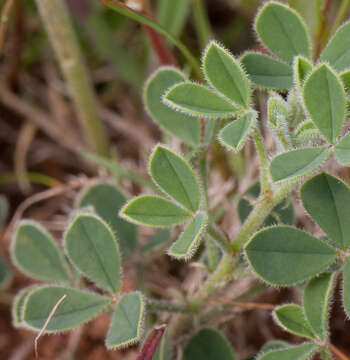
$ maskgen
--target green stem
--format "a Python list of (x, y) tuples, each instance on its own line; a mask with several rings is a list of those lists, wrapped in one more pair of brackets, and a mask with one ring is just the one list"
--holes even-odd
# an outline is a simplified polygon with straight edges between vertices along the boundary
[(348, 8), (350, 4), (350, 0), (343, 0), (339, 10), (338, 13), (337, 17), (333, 25), (330, 35), (333, 35), (336, 31), (343, 21), (346, 15)]
[(166, 301), (161, 301), (153, 299), (147, 299), (147, 309), (152, 312), (160, 312), (181, 313), (185, 314), (186, 313), (192, 313), (191, 309), (190, 309), (186, 306), (174, 304)]
[(260, 163), (260, 167), (261, 189), (261, 193), (264, 194), (268, 191), (269, 187), (268, 177), (267, 166), (267, 158), (264, 147), (263, 142), (262, 136), (258, 128), (255, 128), (254, 131), (253, 136), (254, 140), (257, 150), (259, 158)]
[(60, 0), (36, 0), (36, 2), (53, 48), (54, 48), (59, 65), (70, 90), (80, 121), (85, 133), (88, 142), (93, 151), (99, 154), (106, 154), (108, 150), (108, 139), (98, 113), (96, 98), (85, 67), (78, 41), (74, 32), (69, 13), (64, 1)]
[(209, 225), (207, 231), (208, 233), (212, 238), (220, 247), (223, 251), (224, 253), (228, 254), (232, 254), (232, 249), (229, 240), (224, 237), (215, 229), (215, 225)]
[(198, 77), (198, 78), (202, 78), (200, 66), (196, 58), (184, 44), (178, 39), (172, 35), (164, 28), (160, 25), (151, 19), (146, 16), (140, 14), (127, 7), (126, 5), (118, 0), (100, 0), (103, 4), (107, 6), (125, 16), (139, 22), (140, 23), (148, 26), (156, 31), (165, 37), (180, 50)]
[(211, 39), (213, 37), (212, 35), (212, 31), (209, 20), (208, 16), (203, 0), (192, 0), (192, 4), (194, 21), (195, 26), (198, 36), (200, 44), (201, 49), (204, 49), (207, 44)]

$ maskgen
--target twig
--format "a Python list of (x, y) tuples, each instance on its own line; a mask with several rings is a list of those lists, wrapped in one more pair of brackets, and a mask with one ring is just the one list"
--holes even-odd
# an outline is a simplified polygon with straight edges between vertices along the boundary
[(14, 0), (7, 0), (5, 4), (2, 9), (2, 13), (0, 23), (0, 54), (2, 53), (4, 42), (5, 37), (7, 28), (8, 21), (10, 12), (14, 3)]
[(34, 341), (35, 358), (38, 359), (39, 359), (38, 348), (38, 341), (45, 331), (48, 325), (58, 308), (60, 304), (64, 301), (67, 296), (65, 293), (58, 301), (55, 305), (51, 311), (42, 328), (39, 333), (36, 337)]
[(273, 310), (275, 309), (275, 305), (271, 304), (262, 303), (244, 302), (232, 301), (224, 299), (218, 298), (211, 298), (209, 301), (226, 305), (239, 307), (251, 309), (256, 309)]
[(346, 355), (339, 349), (334, 345), (332, 344), (330, 344), (328, 345), (330, 349), (337, 358), (341, 360), (349, 360), (350, 358)]

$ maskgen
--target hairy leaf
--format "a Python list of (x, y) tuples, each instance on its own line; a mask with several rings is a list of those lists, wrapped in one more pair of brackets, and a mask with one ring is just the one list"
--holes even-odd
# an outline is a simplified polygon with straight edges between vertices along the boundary
[(285, 89), (289, 89), (293, 87), (293, 68), (289, 65), (267, 56), (260, 53), (250, 53), (248, 52), (242, 56), (241, 61), (251, 81), (256, 85), (263, 88), (270, 89), (278, 89), (282, 90)]
[(301, 56), (297, 56), (294, 60), (294, 80), (296, 85), (301, 89), (304, 81), (312, 69), (312, 65), (309, 60)]
[(190, 213), (184, 209), (175, 204), (171, 201), (157, 196), (147, 195), (141, 195), (131, 200), (121, 209), (121, 213), (124, 218), (129, 221), (137, 224), (155, 227), (168, 227), (185, 222), (190, 218)]
[(120, 290), (121, 282), (121, 257), (118, 243), (110, 227), (100, 218), (94, 215), (82, 214), (78, 214), (73, 220), (65, 233), (64, 240), (66, 253), (69, 258), (76, 268), (93, 282), (103, 289), (115, 294)]
[(149, 114), (152, 118), (162, 129), (171, 134), (176, 136), (188, 145), (198, 145), (200, 141), (200, 120), (176, 111), (163, 104), (162, 99), (164, 92), (177, 83), (183, 82), (185, 79), (184, 75), (175, 68), (167, 67), (162, 67), (152, 75), (146, 83), (144, 91), (144, 103)]
[(345, 118), (345, 109), (346, 103), (345, 92), (342, 83), (337, 74), (326, 64), (322, 64), (314, 70), (310, 74), (305, 81), (304, 86), (304, 100), (306, 108), (313, 122), (329, 143), (335, 144), (342, 128)]
[(211, 41), (205, 51), (203, 58), (203, 65), (205, 76), (209, 84), (215, 89), (236, 104), (245, 108), (249, 108), (250, 98), (250, 92), (248, 80), (239, 62), (226, 50), (214, 41)]
[(305, 343), (303, 344), (278, 350), (273, 350), (263, 354), (256, 359), (258, 360), (308, 360), (311, 356), (317, 349), (316, 345), (312, 343)]
[(341, 164), (346, 166), (350, 166), (350, 132), (347, 132), (336, 145), (335, 148), (335, 153), (338, 160)]
[(193, 171), (188, 162), (180, 156), (166, 147), (159, 144), (154, 150), (150, 158), (150, 162), (149, 167), (151, 176), (159, 187), (174, 199), (191, 211), (195, 212), (198, 208), (200, 203), (200, 189), (199, 184)]
[(60, 250), (49, 233), (40, 225), (33, 221), (24, 220), (20, 222), (15, 231), (11, 246), (11, 253), (14, 264), (22, 271), (35, 278), (43, 280), (64, 281), (68, 281), (70, 277), (66, 263)]
[(265, 281), (273, 285), (278, 285), (287, 286), (299, 283), (326, 270), (328, 266), (333, 263), (337, 255), (335, 249), (318, 239), (298, 229), (288, 226), (277, 226), (275, 227), (265, 228), (254, 235), (245, 247), (245, 252), (250, 265), (258, 275)]
[(174, 109), (196, 117), (219, 118), (224, 118), (232, 116), (238, 112), (238, 108), (234, 105), (221, 97), (212, 90), (199, 84), (188, 82), (184, 82), (175, 85), (166, 92), (163, 98), (165, 104)]
[(343, 272), (343, 290), (342, 294), (343, 298), (343, 305), (346, 313), (349, 318), (350, 316), (350, 257), (347, 257), (344, 263)]
[(12, 318), (12, 323), (15, 327), (19, 327), (23, 326), (23, 313), (24, 305), (29, 294), (37, 287), (36, 285), (32, 285), (22, 289), (18, 292), (13, 301), (12, 306), (11, 312)]

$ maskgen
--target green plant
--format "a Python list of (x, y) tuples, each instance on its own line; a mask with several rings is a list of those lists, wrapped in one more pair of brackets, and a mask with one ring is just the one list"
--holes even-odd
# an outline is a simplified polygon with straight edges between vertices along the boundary
[[(348, 44), (350, 37), (350, 22), (340, 26), (315, 63), (312, 59), (312, 47), (308, 32), (300, 16), (286, 5), (273, 1), (264, 4), (255, 21), (255, 29), (259, 40), (274, 57), (248, 51), (238, 60), (214, 40), (210, 42), (203, 53), (202, 68), (206, 84), (189, 81), (185, 74), (172, 67), (159, 68), (147, 81), (144, 91), (145, 106), (152, 119), (167, 133), (176, 137), (183, 143), (183, 155), (162, 144), (156, 145), (149, 159), (149, 174), (156, 186), (155, 195), (143, 194), (129, 200), (122, 206), (126, 198), (112, 184), (97, 184), (84, 191), (76, 204), (82, 208), (73, 214), (64, 236), (64, 249), (68, 262), (47, 232), (36, 223), (25, 221), (19, 224), (12, 243), (13, 262), (23, 271), (40, 280), (62, 282), (63, 285), (47, 285), (26, 289), (19, 293), (13, 307), (15, 325), (41, 330), (49, 317), (45, 332), (65, 331), (88, 321), (104, 310), (113, 312), (111, 326), (106, 338), (108, 348), (124, 347), (142, 339), (143, 320), (147, 312), (164, 311), (183, 314), (171, 320), (163, 342), (152, 331), (142, 350), (145, 359), (170, 358), (159, 354), (168, 338), (176, 339), (180, 333), (193, 330), (192, 318), (203, 325), (209, 312), (207, 301), (218, 290), (251, 269), (251, 274), (274, 286), (292, 286), (298, 284), (303, 288), (303, 303), (283, 305), (274, 309), (274, 319), (286, 330), (307, 339), (306, 343), (294, 346), (282, 343), (269, 344), (262, 349), (257, 359), (272, 360), (307, 359), (319, 352), (324, 360), (331, 358), (327, 317), (336, 279), (343, 273), (343, 303), (346, 314), (350, 317), (350, 226), (347, 221), (350, 210), (350, 189), (346, 183), (322, 170), (326, 161), (335, 158), (342, 166), (350, 163), (350, 135), (342, 133), (347, 113), (350, 55)], [(158, 246), (168, 246), (167, 253), (177, 260), (195, 260), (208, 277), (195, 294), (180, 305), (151, 299), (137, 291), (124, 294), (122, 290), (122, 253), (131, 257), (138, 247), (135, 224), (160, 228), (149, 248), (140, 248), (143, 253)], [(220, 229), (208, 195), (209, 167), (209, 149), (217, 138), (226, 150), (238, 152), (250, 141), (254, 142), (260, 163), (260, 181), (250, 187), (238, 202), (238, 213), (242, 226), (234, 238)], [(235, 359), (234, 351), (220, 333), (212, 329), (202, 329), (184, 346), (183, 359), (215, 359)], [(293, 226), (294, 217), (292, 192), (302, 183), (300, 194), (305, 210), (327, 236), (318, 238)], [(163, 29), (116, 1), (102, 0), (113, 8), (163, 33)], [(254, 88), (268, 89), (266, 125), (262, 123), (254, 95)], [(85, 277), (100, 289), (99, 293), (86, 291)], [(267, 148), (265, 125), (275, 144), (273, 150)], [(118, 172), (116, 166), (106, 159), (94, 157), (97, 161)], [(172, 228), (175, 241), (168, 245), (169, 233), (162, 228)], [(51, 314), (54, 307), (65, 294), (64, 302)]]

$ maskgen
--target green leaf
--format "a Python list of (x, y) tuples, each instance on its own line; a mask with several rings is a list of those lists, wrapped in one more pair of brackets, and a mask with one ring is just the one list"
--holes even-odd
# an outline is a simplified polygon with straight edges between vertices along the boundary
[(10, 284), (12, 277), (12, 272), (9, 266), (1, 256), (0, 258), (0, 290), (6, 288)]
[[(293, 225), (294, 223), (294, 209), (292, 199), (288, 198), (279, 204), (273, 209), (271, 213), (265, 220), (262, 226), (263, 227), (280, 224)], [(237, 211), (238, 209), (238, 214), (241, 224), (243, 224), (253, 209), (252, 203), (256, 202), (261, 193), (260, 188), (260, 184), (261, 183), (257, 182), (248, 188), (239, 201)]]
[(260, 351), (261, 354), (273, 350), (279, 350), (287, 348), (289, 346), (286, 342), (278, 340), (271, 340), (264, 344)]
[(127, 203), (121, 210), (121, 215), (128, 221), (141, 225), (156, 227), (170, 227), (184, 222), (190, 219), (191, 214), (184, 209), (178, 206), (171, 201), (157, 196), (147, 195), (142, 195), (137, 197), (136, 197)]
[(171, 108), (195, 117), (218, 118), (224, 118), (233, 116), (240, 110), (231, 103), (225, 100), (212, 90), (199, 84), (188, 82), (182, 82), (171, 87), (165, 94), (162, 101)]
[(316, 345), (312, 343), (306, 343), (280, 350), (273, 350), (263, 354), (256, 359), (258, 360), (308, 360), (311, 356), (317, 349)]
[(66, 287), (48, 285), (40, 287), (30, 292), (24, 304), (23, 315), (23, 319), (27, 326), (34, 330), (40, 331), (43, 327), (48, 318), (59, 301), (66, 295), (64, 299), (59, 305), (53, 314), (46, 328), (45, 333), (53, 333), (66, 331), (87, 322), (96, 316), (108, 306), (112, 301), (110, 298), (97, 294)]
[(314, 336), (310, 327), (310, 326), (305, 319), (302, 309), (299, 305), (293, 304), (287, 304), (277, 307), (274, 311), (274, 315), (275, 319), (280, 326), (285, 330), (293, 334), (303, 337), (310, 338), (314, 338)]
[(203, 212), (199, 212), (193, 219), (173, 245), (172, 245), (168, 251), (168, 254), (173, 257), (179, 259), (183, 259), (187, 260), (191, 258), (194, 254), (200, 243), (201, 238), (206, 227), (208, 219), (207, 215)]
[(236, 104), (245, 108), (249, 108), (250, 102), (250, 92), (248, 80), (240, 64), (229, 52), (214, 41), (211, 41), (204, 52), (203, 60), (203, 67), (205, 76), (207, 81), (211, 86), (228, 99), (232, 101)]
[(333, 144), (336, 142), (342, 128), (345, 118), (345, 109), (346, 103), (345, 92), (341, 81), (336, 73), (326, 64), (322, 64), (311, 72), (305, 81), (304, 86), (304, 102), (307, 110), (313, 122), (323, 135), (327, 141)]
[(230, 344), (224, 336), (219, 332), (213, 329), (201, 329), (194, 337), (192, 337), (185, 347), (183, 355), (183, 360), (218, 360), (216, 359), (225, 360), (235, 360), (236, 358), (233, 350)]
[(0, 228), (2, 228), (4, 226), (6, 219), (8, 215), (9, 206), (8, 201), (6, 197), (2, 195), (0, 195)]
[(339, 179), (326, 173), (321, 173), (308, 180), (301, 188), (301, 196), (304, 207), (313, 219), (331, 239), (332, 244), (338, 248), (345, 249), (350, 246), (350, 224), (349, 220), (350, 212), (350, 190), (348, 186)]
[(319, 147), (303, 148), (289, 151), (276, 156), (272, 160), (269, 167), (272, 179), (276, 183), (293, 180), (304, 176), (319, 168), (328, 157), (330, 153), (328, 147), (322, 146), (324, 147)]
[(288, 226), (277, 226), (263, 229), (255, 234), (249, 241), (245, 247), (245, 252), (250, 265), (257, 274), (261, 278), (268, 283), (275, 285), (287, 286), (299, 283), (326, 270), (328, 266), (333, 263), (337, 255), (335, 249), (318, 239), (298, 229)]
[(322, 52), (320, 56), (320, 61), (329, 62), (332, 67), (339, 72), (344, 70), (350, 66), (350, 22), (348, 22), (339, 27), (338, 29), (327, 45)]
[(247, 52), (249, 53), (244, 54), (240, 60), (249, 76), (250, 80), (256, 85), (263, 88), (270, 89), (276, 89), (278, 90), (289, 89), (293, 87), (293, 68), (289, 65), (267, 56), (260, 53), (251, 53)]
[(343, 299), (343, 305), (346, 313), (349, 318), (350, 316), (350, 257), (347, 257), (344, 263), (343, 272), (343, 289), (342, 293)]
[(14, 264), (22, 271), (28, 275), (41, 280), (68, 281), (70, 277), (67, 265), (60, 250), (51, 235), (40, 225), (33, 221), (25, 220), (20, 222), (14, 233), (14, 236), (11, 245), (11, 253)]
[(221, 143), (230, 150), (234, 150), (236, 152), (240, 151), (244, 145), (252, 129), (256, 126), (257, 114), (255, 111), (251, 111), (233, 121), (229, 123), (223, 128), (221, 130), (218, 135), (218, 138)]
[(121, 282), (121, 257), (118, 243), (110, 227), (100, 218), (94, 215), (86, 214), (78, 214), (72, 221), (65, 233), (64, 238), (65, 251), (73, 264), (78, 270), (93, 282), (103, 289), (115, 294), (120, 290)]
[(187, 161), (173, 151), (162, 145), (157, 145), (150, 158), (149, 170), (151, 175), (155, 182), (162, 190), (188, 209), (193, 212), (197, 211), (200, 203), (200, 197), (201, 197), (199, 184), (191, 167)]
[(293, 66), (294, 68), (294, 80), (296, 85), (301, 89), (304, 81), (312, 69), (312, 63), (307, 59), (301, 56), (296, 56), (298, 57), (295, 57)]
[(335, 146), (335, 154), (337, 159), (342, 165), (346, 166), (350, 166), (350, 132), (347, 132)]
[(158, 345), (155, 353), (151, 360), (170, 360), (174, 357), (173, 356), (170, 344), (170, 340), (168, 335), (168, 331), (166, 330), (162, 337), (160, 342)]
[(331, 273), (325, 273), (315, 278), (310, 280), (304, 290), (303, 297), (303, 305), (305, 316), (313, 331), (320, 338), (325, 341), (327, 338), (328, 313), (335, 279), (335, 275)]
[(24, 323), (23, 322), (23, 314), (24, 304), (28, 296), (33, 290), (38, 288), (38, 286), (37, 285), (33, 285), (22, 289), (18, 292), (13, 301), (11, 310), (12, 320), (12, 324), (16, 327), (22, 327)]
[(346, 92), (349, 97), (350, 93), (350, 70), (347, 70), (340, 74), (340, 77), (342, 81)]
[(97, 215), (98, 215), (108, 224), (109, 224), (113, 231), (116, 235), (120, 243), (121, 250), (124, 255), (129, 255), (136, 249), (138, 236), (136, 226), (129, 223), (119, 217), (118, 213), (127, 200), (125, 196), (116, 188), (118, 187), (105, 183), (97, 183), (85, 188), (78, 198), (77, 205), (78, 207), (93, 206)]
[(184, 75), (175, 68), (167, 67), (162, 67), (151, 76), (146, 83), (144, 90), (144, 101), (146, 109), (152, 119), (165, 131), (179, 138), (180, 140), (189, 145), (198, 145), (200, 142), (200, 120), (176, 111), (163, 104), (162, 99), (163, 94), (172, 86), (177, 83), (183, 82), (185, 79)]
[(142, 329), (145, 312), (145, 306), (143, 296), (138, 292), (131, 292), (122, 297), (122, 298), (114, 310), (112, 321), (105, 341), (107, 348), (112, 349), (122, 348), (131, 345), (140, 340), (143, 329)]
[(255, 29), (260, 40), (270, 51), (281, 59), (291, 64), (295, 56), (302, 55), (308, 58), (310, 57), (310, 45), (307, 30), (299, 14), (287, 6), (279, 2), (271, 1), (266, 4), (260, 11), (257, 16), (255, 22)]

